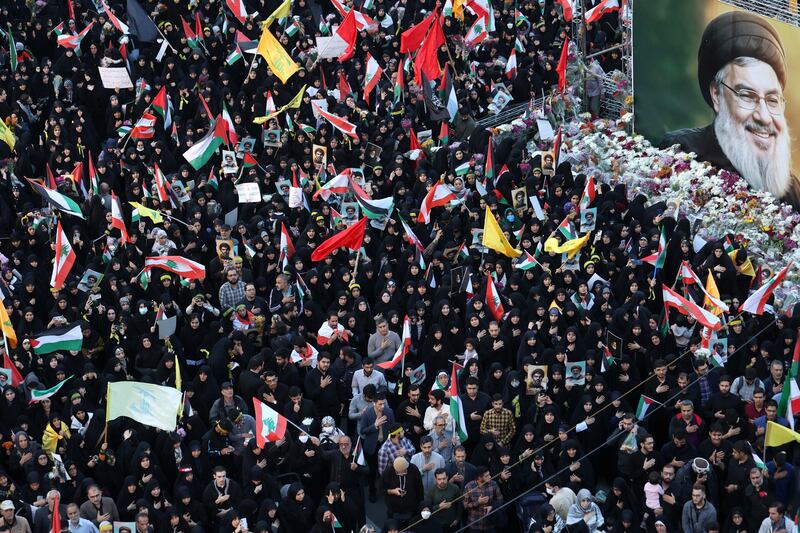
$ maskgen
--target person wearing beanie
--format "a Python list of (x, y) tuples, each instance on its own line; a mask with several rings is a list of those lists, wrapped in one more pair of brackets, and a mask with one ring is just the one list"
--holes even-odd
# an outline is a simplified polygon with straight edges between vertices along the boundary
[(381, 485), (384, 496), (389, 517), (395, 519), (402, 525), (408, 525), (410, 519), (416, 512), (419, 503), (425, 495), (419, 470), (404, 457), (397, 457), (381, 475)]

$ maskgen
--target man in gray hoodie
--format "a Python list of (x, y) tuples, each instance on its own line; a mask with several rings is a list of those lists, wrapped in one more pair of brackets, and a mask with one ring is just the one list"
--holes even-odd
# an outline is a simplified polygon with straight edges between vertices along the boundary
[(717, 513), (715, 508), (711, 503), (706, 500), (705, 486), (699, 484), (695, 484), (692, 489), (691, 500), (685, 503), (682, 514), (682, 531), (685, 533), (705, 533), (708, 524), (717, 520)]

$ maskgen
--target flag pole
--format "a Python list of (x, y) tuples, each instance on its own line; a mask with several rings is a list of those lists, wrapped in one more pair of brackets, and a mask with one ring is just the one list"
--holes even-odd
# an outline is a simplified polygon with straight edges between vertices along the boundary
[[(357, 439), (357, 442), (354, 451), (357, 450), (360, 443), (361, 437), (361, 435), (359, 435)], [(354, 452), (352, 458), (351, 464), (355, 464), (356, 460), (356, 455)]]

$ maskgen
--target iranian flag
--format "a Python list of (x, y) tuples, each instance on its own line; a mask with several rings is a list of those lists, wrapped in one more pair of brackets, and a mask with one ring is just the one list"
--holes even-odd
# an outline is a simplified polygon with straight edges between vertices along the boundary
[(577, 234), (573, 230), (568, 216), (566, 216), (564, 220), (560, 223), (557, 229), (567, 240), (572, 240), (577, 238)]
[(378, 363), (377, 366), (384, 369), (390, 369), (396, 367), (409, 351), (411, 343), (410, 323), (407, 314), (404, 319), (401, 342), (392, 359), (389, 361)]
[(594, 176), (589, 176), (581, 198), (579, 204), (579, 208), (582, 210), (589, 208), (596, 196), (596, 189), (594, 180)]
[(618, 0), (602, 0), (598, 5), (593, 8), (586, 11), (585, 14), (585, 21), (587, 25), (598, 20), (607, 13), (621, 9)]
[(800, 371), (800, 340), (796, 340), (795, 345), (792, 362), (791, 366), (785, 380), (780, 399), (778, 412), (780, 416), (786, 418), (791, 428), (795, 430), (795, 416), (800, 413), (800, 388), (797, 381), (798, 375)]
[(464, 368), (454, 362), (451, 373), (450, 386), (450, 392), (451, 396), (449, 405), (450, 415), (453, 422), (454, 429), (454, 433), (458, 435), (461, 441), (464, 442), (468, 439), (468, 434), (466, 424), (466, 419), (464, 412), (463, 405), (458, 392), (457, 368)]
[(34, 350), (37, 355), (43, 355), (57, 351), (81, 350), (83, 338), (80, 323), (75, 323), (59, 327), (52, 328), (38, 334), (32, 339), (31, 344)]
[(258, 446), (262, 448), (269, 442), (275, 442), (283, 439), (287, 428), (287, 419), (264, 403), (253, 397), (254, 412), (256, 424), (256, 438)]
[(183, 156), (196, 171), (202, 168), (211, 158), (220, 146), (226, 143), (228, 125), (222, 118), (217, 118), (212, 129), (201, 139), (192, 145), (189, 149), (184, 152)]
[(787, 266), (771, 278), (757, 290), (740, 306), (740, 312), (748, 312), (752, 314), (759, 315), (763, 314), (765, 305), (775, 290), (782, 282), (793, 262), (790, 262)]
[(226, 4), (233, 14), (238, 21), (243, 24), (248, 14), (243, 0), (226, 0)]
[(652, 404), (659, 403), (652, 399), (644, 395), (642, 395), (638, 404), (635, 416), (640, 421), (644, 419), (646, 415)]
[(365, 79), (364, 98), (368, 106), (369, 104), (369, 95), (377, 85), (383, 72), (382, 68), (371, 54), (367, 52)]
[(222, 110), (221, 117), (225, 124), (227, 129), (227, 137), (230, 142), (226, 144), (233, 144), (235, 145), (238, 141), (238, 137), (235, 131), (235, 126), (231, 116), (228, 110), (225, 102), (223, 100), (223, 106)]
[(418, 216), (418, 222), (430, 223), (432, 209), (436, 207), (447, 205), (452, 200), (456, 199), (455, 194), (450, 190), (448, 186), (441, 182), (437, 182), (430, 190), (424, 198), (420, 208), (420, 212)]
[(59, 192), (53, 188), (49, 188), (33, 180), (26, 178), (31, 187), (50, 204), (61, 212), (84, 219), (85, 218), (78, 204), (69, 197)]
[(667, 246), (664, 226), (662, 226), (659, 241), (657, 252), (642, 258), (641, 261), (648, 263), (654, 266), (656, 271), (663, 268), (666, 260), (666, 250)]
[(187, 279), (205, 279), (205, 267), (198, 263), (180, 256), (155, 256), (155, 257), (146, 257), (143, 271), (148, 271), (154, 268), (159, 268), (176, 274), (182, 278)]
[(501, 298), (492, 278), (491, 275), (487, 276), (486, 296), (485, 300), (489, 310), (495, 320), (500, 321), (505, 313)]
[(37, 403), (54, 395), (62, 388), (64, 384), (74, 376), (69, 376), (52, 387), (45, 389), (35, 389), (31, 391), (31, 398), (29, 404)]
[(353, 170), (348, 168), (341, 173), (337, 175), (316, 191), (312, 196), (312, 200), (316, 200), (321, 196), (326, 201), (334, 194), (341, 195), (347, 193), (349, 189), (349, 179)]
[(318, 106), (316, 103), (312, 102), (313, 107), (319, 115), (327, 120), (337, 129), (346, 135), (352, 138), (358, 138), (356, 131), (356, 126), (345, 119), (336, 115), (329, 113)]
[(700, 324), (713, 330), (719, 330), (722, 326), (719, 318), (712, 313), (700, 307), (690, 299), (684, 298), (668, 287), (662, 284), (664, 305), (668, 308), (674, 308), (684, 315), (691, 316)]
[(485, 15), (478, 18), (469, 29), (464, 39), (467, 46), (474, 47), (483, 41), (487, 36), (487, 31), (486, 27), (487, 23), (487, 16)]
[(111, 190), (111, 201), (112, 227), (117, 228), (120, 232), (123, 245), (129, 241), (129, 236), (125, 224), (120, 203), (114, 192)]
[(51, 286), (56, 291), (61, 289), (76, 259), (76, 255), (70, 242), (68, 236), (64, 232), (59, 219), (57, 227), (55, 247), (55, 254), (53, 270), (50, 282)]

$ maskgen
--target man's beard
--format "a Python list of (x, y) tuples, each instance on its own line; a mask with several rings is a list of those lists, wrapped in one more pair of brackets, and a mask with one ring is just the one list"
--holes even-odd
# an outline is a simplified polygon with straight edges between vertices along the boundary
[[(717, 139), (722, 150), (736, 170), (754, 189), (767, 191), (779, 199), (785, 195), (791, 183), (791, 150), (788, 126), (783, 127), (783, 132), (778, 133), (773, 126), (762, 126), (750, 120), (743, 123), (737, 121), (729, 111), (725, 98), (720, 98), (720, 110), (714, 122), (714, 129)], [(759, 153), (746, 139), (750, 131), (775, 134), (775, 144), (771, 154)]]

